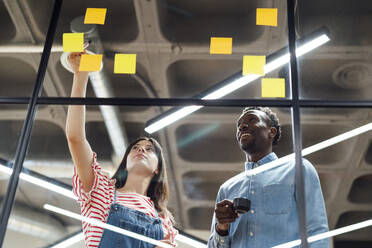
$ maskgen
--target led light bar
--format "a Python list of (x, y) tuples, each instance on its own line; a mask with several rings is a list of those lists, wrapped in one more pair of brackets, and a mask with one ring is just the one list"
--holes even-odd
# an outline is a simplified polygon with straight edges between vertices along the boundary
[[(325, 148), (341, 142), (372, 130), (372, 123), (368, 123), (368, 124), (339, 135), (314, 145), (302, 150), (302, 154), (305, 156)], [(76, 198), (71, 191), (46, 181), (26, 174), (22, 172), (19, 177), (24, 180), (68, 197), (76, 200)], [(314, 242), (314, 241), (352, 231), (361, 228), (372, 225), (372, 220), (363, 222), (331, 231), (329, 232), (309, 237), (309, 242)], [(295, 157), (293, 153), (246, 172), (249, 175), (255, 175), (272, 168), (279, 166)], [(189, 238), (183, 235), (177, 235), (176, 240), (190, 244), (192, 243), (194, 247), (206, 247), (205, 245)], [(75, 217), (70, 216), (68, 211), (65, 210), (58, 212), (54, 210), (59, 209), (49, 205), (45, 205), (44, 208), (73, 218), (79, 216), (79, 221), (82, 216), (71, 212)], [(3, 165), (0, 165), (0, 172), (10, 175), (13, 169)], [(284, 246), (279, 248), (292, 247), (300, 244), (300, 240), (287, 243), (294, 246)]]
[[(21, 171), (20, 175), (20, 179), (36, 185), (38, 186), (57, 193), (65, 196), (72, 199), (77, 200), (77, 198), (70, 189), (68, 189), (42, 179), (27, 174)], [(0, 172), (2, 172), (8, 175), (12, 174), (13, 169), (6, 166), (0, 164)]]
[(61, 242), (50, 247), (51, 248), (66, 248), (75, 244), (80, 241), (84, 240), (84, 237), (83, 232), (81, 232)]
[(37, 185), (48, 190), (50, 190), (63, 195), (72, 199), (77, 200), (77, 198), (73, 193), (72, 191), (63, 187), (57, 185), (38, 178), (33, 176), (28, 175), (22, 172), (20, 175), (20, 177), (21, 179), (33, 184)]
[[(372, 130), (372, 123), (368, 123), (368, 124), (344, 133), (324, 141), (314, 145), (306, 148), (302, 150), (302, 155), (305, 156), (333, 145), (367, 132)], [(76, 196), (72, 192), (72, 191), (42, 179), (32, 176), (26, 174), (21, 171), (20, 178), (30, 183), (32, 183), (44, 188), (55, 192), (76, 200)], [(255, 175), (275, 167), (282, 165), (282, 164), (291, 160), (296, 156), (292, 153), (266, 164), (260, 166), (248, 171), (246, 171), (246, 175)], [(10, 175), (12, 173), (12, 169), (6, 166), (0, 164), (0, 172)]]
[(5, 173), (3, 174), (11, 175), (12, 171), (12, 169), (6, 166), (2, 165), (0, 165), (0, 172)]
[[(372, 123), (370, 123), (339, 135), (324, 141), (309, 147), (302, 150), (302, 156), (305, 156), (333, 145), (341, 142), (361, 134), (369, 131), (372, 130)], [(280, 166), (284, 163), (293, 160), (295, 157), (294, 153), (285, 156), (271, 162), (265, 164), (248, 171), (244, 172), (247, 176), (254, 175), (258, 174), (267, 170)]]
[[(174, 248), (173, 246), (147, 237), (115, 226), (93, 219), (88, 218), (64, 209), (59, 208), (48, 204), (45, 204), (43, 207), (48, 210), (68, 217), (86, 222), (118, 233), (124, 235), (144, 241), (155, 245), (167, 248)], [(192, 246), (196, 248), (206, 248), (207, 246), (202, 243), (180, 234), (176, 235), (176, 240)], [(58, 247), (67, 247), (65, 246), (53, 246), (54, 248)], [(79, 241), (77, 237), (75, 243)]]
[(193, 239), (181, 234), (178, 234), (175, 239), (178, 241), (186, 244), (196, 248), (207, 248), (207, 245)]
[[(308, 238), (308, 242), (311, 243), (320, 240), (338, 235), (349, 232), (353, 231), (370, 226), (372, 226), (372, 219), (366, 221), (347, 226), (340, 228), (327, 232), (315, 235), (312, 236)], [(272, 247), (273, 248), (289, 248), (293, 247), (298, 246), (301, 244), (301, 240), (297, 240), (293, 241), (276, 246)]]
[[(145, 129), (146, 132), (151, 134), (173, 123), (198, 110), (204, 106), (191, 105), (191, 106), (184, 107), (161, 118), (149, 124)], [(206, 100), (218, 99), (223, 97), (240, 88), (248, 84), (261, 77), (260, 75), (246, 75), (230, 82), (223, 86), (201, 97), (201, 99)], [(303, 55), (324, 44), (330, 40), (329, 36), (325, 34), (322, 34), (301, 45), (296, 49), (296, 56), (298, 57)], [(264, 73), (266, 74), (275, 70), (286, 64), (290, 62), (290, 55), (291, 54), (287, 53), (267, 63), (264, 67)]]
[(201, 106), (197, 106), (194, 105), (190, 106), (184, 107), (177, 111), (159, 120), (147, 127), (145, 129), (146, 132), (151, 134), (175, 122), (192, 113), (203, 107)]
[(102, 228), (124, 235), (147, 242), (156, 246), (158, 246), (166, 248), (174, 248), (173, 246), (150, 238), (146, 236), (120, 228), (116, 226), (111, 225), (95, 219), (88, 218), (78, 214), (47, 204), (46, 203), (43, 207), (48, 210), (59, 214), (67, 216), (74, 219), (83, 221)]
[[(81, 232), (65, 240), (64, 241), (50, 247), (51, 248), (65, 248), (70, 246), (80, 241), (84, 240), (84, 237), (83, 232)], [(178, 234), (175, 239), (179, 242), (181, 242), (196, 248), (207, 248), (207, 245), (181, 234)]]

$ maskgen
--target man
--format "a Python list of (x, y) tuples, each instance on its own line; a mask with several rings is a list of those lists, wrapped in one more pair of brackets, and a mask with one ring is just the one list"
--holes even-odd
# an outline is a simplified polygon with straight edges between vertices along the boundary
[[(295, 164), (294, 159), (274, 168), (255, 175), (243, 172), (227, 181), (220, 187), (217, 197), (215, 211), (211, 228), (211, 236), (208, 243), (208, 247), (213, 248), (223, 247), (242, 248), (262, 248), (271, 247), (299, 239), (299, 230), (297, 204), (297, 191), (295, 185)], [(238, 120), (236, 137), (241, 149), (246, 155), (245, 171), (248, 171), (267, 163), (278, 159), (271, 147), (279, 141), (281, 134), (280, 124), (276, 115), (269, 108), (255, 107), (250, 107), (244, 109)], [(306, 197), (306, 212), (308, 235), (310, 236), (328, 231), (327, 218), (319, 179), (315, 169), (309, 161), (303, 159)], [(251, 201), (250, 211), (244, 214), (237, 214), (233, 209), (233, 199), (238, 197), (247, 198)], [(310, 248), (329, 248), (329, 239), (324, 239), (310, 244)]]

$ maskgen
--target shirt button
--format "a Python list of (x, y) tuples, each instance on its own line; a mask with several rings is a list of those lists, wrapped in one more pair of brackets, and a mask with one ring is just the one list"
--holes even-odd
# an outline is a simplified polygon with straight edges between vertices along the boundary
[(250, 232), (250, 236), (253, 236), (255, 234), (252, 232)]
[(251, 210), (251, 213), (254, 214), (256, 212), (253, 210)]
[(225, 240), (223, 239), (219, 240), (222, 242), (220, 243), (224, 243)]
[(254, 194), (256, 192), (253, 190), (252, 189), (251, 194)]

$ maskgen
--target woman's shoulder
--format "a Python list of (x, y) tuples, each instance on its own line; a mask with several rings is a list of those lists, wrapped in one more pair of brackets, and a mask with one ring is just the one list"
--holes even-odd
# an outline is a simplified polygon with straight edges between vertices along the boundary
[(97, 175), (103, 179), (103, 180), (107, 181), (108, 185), (113, 186), (115, 185), (116, 181), (115, 179), (112, 179), (111, 175), (110, 177), (110, 172), (104, 169), (100, 164), (97, 158), (97, 154), (94, 152), (93, 151), (93, 156), (92, 167), (96, 175)]

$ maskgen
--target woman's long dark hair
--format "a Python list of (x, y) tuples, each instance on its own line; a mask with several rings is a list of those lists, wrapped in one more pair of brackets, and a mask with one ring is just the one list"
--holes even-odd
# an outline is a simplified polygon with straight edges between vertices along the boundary
[(162, 215), (167, 216), (173, 223), (174, 221), (173, 215), (168, 211), (167, 207), (169, 196), (169, 189), (167, 176), (166, 169), (166, 164), (163, 155), (162, 149), (159, 143), (155, 139), (147, 137), (140, 137), (129, 144), (128, 148), (127, 148), (122, 161), (119, 167), (111, 179), (116, 179), (115, 188), (118, 189), (124, 186), (126, 182), (128, 174), (127, 165), (127, 158), (133, 146), (142, 140), (146, 140), (151, 142), (154, 145), (156, 154), (158, 159), (158, 173), (154, 175), (147, 190), (147, 196), (154, 202), (155, 208), (161, 216)]

